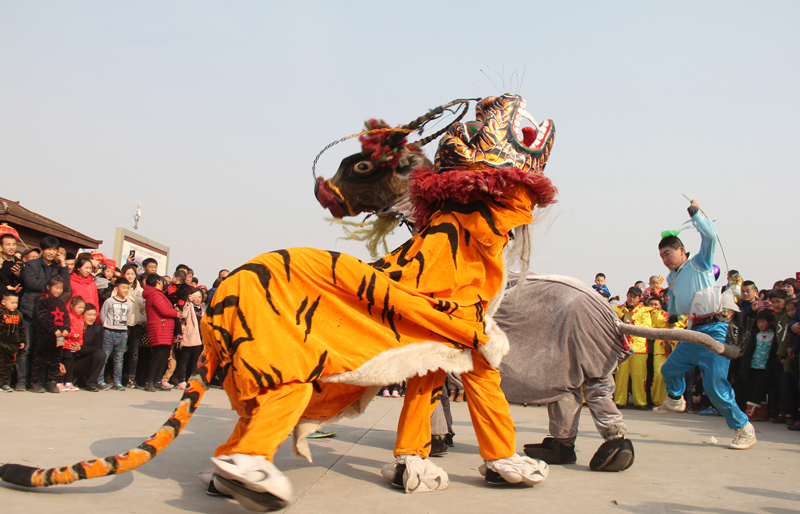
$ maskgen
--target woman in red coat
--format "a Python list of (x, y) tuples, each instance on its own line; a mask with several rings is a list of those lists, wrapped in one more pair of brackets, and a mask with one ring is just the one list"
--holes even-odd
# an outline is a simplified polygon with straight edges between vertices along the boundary
[(85, 257), (81, 257), (76, 260), (74, 269), (70, 277), (70, 284), (72, 288), (72, 297), (81, 296), (85, 303), (93, 305), (99, 310), (100, 308), (98, 291), (92, 275), (93, 266), (91, 260)]
[(152, 354), (145, 380), (145, 391), (153, 392), (157, 389), (164, 390), (170, 390), (163, 387), (160, 382), (156, 385), (154, 384), (156, 376), (160, 377), (164, 374), (173, 339), (174, 325), (178, 313), (164, 293), (161, 277), (156, 274), (151, 274), (146, 277), (143, 292), (147, 322), (147, 332)]

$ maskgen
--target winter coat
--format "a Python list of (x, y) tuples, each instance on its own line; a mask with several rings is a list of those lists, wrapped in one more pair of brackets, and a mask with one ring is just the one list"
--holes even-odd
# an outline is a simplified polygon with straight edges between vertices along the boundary
[(0, 306), (0, 344), (10, 348), (19, 349), (21, 343), (25, 343), (27, 339), (25, 327), (21, 313), (18, 310), (12, 311)]
[(184, 329), (183, 338), (180, 345), (180, 348), (193, 347), (202, 345), (198, 321), (193, 304), (187, 303), (183, 310), (183, 315), (186, 323)]
[(71, 308), (68, 309), (70, 322), (70, 330), (69, 334), (65, 339), (65, 346), (76, 342), (82, 346), (83, 344), (83, 339), (84, 327), (83, 316), (76, 314)]
[(161, 345), (171, 345), (173, 340), (175, 318), (177, 318), (177, 312), (172, 306), (166, 295), (161, 291), (154, 287), (145, 285), (143, 292), (143, 297), (145, 301), (145, 308), (147, 319), (147, 331), (149, 342), (151, 347)]
[(98, 290), (93, 277), (91, 275), (85, 278), (76, 273), (70, 274), (70, 279), (73, 297), (78, 296), (82, 297), (85, 303), (94, 305), (99, 311), (100, 307)]
[(137, 288), (131, 286), (127, 298), (132, 302), (133, 308), (132, 315), (129, 319), (128, 326), (143, 325), (146, 323), (145, 303), (142, 294), (142, 287), (137, 284)]
[(55, 332), (65, 330), (69, 331), (71, 326), (67, 307), (63, 299), (64, 295), (57, 297), (52, 297), (49, 293), (45, 293), (38, 296), (34, 310), (35, 336), (37, 341), (45, 343), (56, 344), (56, 338)]
[(774, 323), (776, 337), (775, 339), (778, 345), (777, 350), (777, 356), (780, 358), (785, 358), (784, 371), (791, 374), (793, 373), (793, 360), (788, 355), (788, 350), (791, 346), (791, 339), (789, 336), (789, 325), (792, 320), (787, 311), (785, 309), (775, 314), (775, 325)]
[[(41, 257), (27, 262), (22, 273), (22, 280), (24, 288), (24, 293), (20, 303), (19, 310), (27, 317), (34, 317), (34, 312), (39, 296), (45, 293), (48, 280), (46, 268), (43, 258)], [(59, 266), (54, 262), (50, 264), (51, 272), (51, 277), (54, 272), (63, 278), (64, 284), (64, 290), (61, 296), (65, 299), (69, 298), (71, 294), (70, 278), (68, 268)]]
[(96, 322), (88, 326), (84, 325), (83, 343), (82, 350), (89, 350), (95, 348), (103, 348), (104, 329), (100, 323)]
[[(10, 289), (15, 289), (22, 284), (22, 270), (24, 270), (24, 263), (15, 257), (12, 260), (8, 261), (4, 259), (0, 260), (0, 292)], [(20, 264), (21, 270), (19, 276), (13, 273), (12, 269), (16, 264)]]

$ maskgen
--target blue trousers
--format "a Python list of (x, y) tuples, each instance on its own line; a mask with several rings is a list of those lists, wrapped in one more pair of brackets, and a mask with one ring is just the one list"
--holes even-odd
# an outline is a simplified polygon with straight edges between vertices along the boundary
[[(685, 387), (685, 372), (695, 367), (699, 367), (702, 372), (704, 389), (714, 407), (723, 415), (729, 428), (736, 430), (740, 429), (748, 423), (748, 418), (736, 404), (734, 392), (727, 378), (730, 361), (725, 357), (718, 355), (699, 345), (682, 341), (676, 348), (662, 367), (661, 371), (668, 395), (678, 397), (684, 393)], [(721, 342), (724, 342), (728, 327), (728, 323), (713, 323), (692, 329), (706, 334)]]
[[(119, 384), (121, 380), (123, 361), (123, 356), (127, 347), (127, 330), (114, 330), (104, 329), (103, 348), (106, 355), (106, 361), (113, 356), (113, 380), (114, 384)], [(103, 382), (102, 377), (98, 377), (98, 382)]]

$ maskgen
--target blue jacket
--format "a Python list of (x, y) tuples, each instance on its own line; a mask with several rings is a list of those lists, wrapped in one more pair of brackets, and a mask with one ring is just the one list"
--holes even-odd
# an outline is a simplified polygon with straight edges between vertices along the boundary
[(668, 311), (670, 315), (688, 315), (694, 295), (697, 291), (713, 286), (715, 282), (713, 274), (713, 264), (716, 242), (716, 232), (713, 223), (698, 211), (692, 216), (691, 221), (700, 234), (702, 239), (700, 251), (695, 255), (690, 255), (686, 262), (677, 270), (669, 272), (668, 281), (670, 285), (670, 299)]

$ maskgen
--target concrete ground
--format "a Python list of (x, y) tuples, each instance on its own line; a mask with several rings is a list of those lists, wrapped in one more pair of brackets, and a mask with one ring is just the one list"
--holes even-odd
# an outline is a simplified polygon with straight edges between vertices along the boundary
[[(535, 488), (493, 488), (486, 485), (477, 470), (481, 462), (465, 402), (453, 405), (457, 445), (435, 462), (449, 472), (451, 483), (446, 491), (408, 495), (390, 487), (380, 475), (380, 467), (393, 459), (391, 451), (402, 399), (376, 398), (364, 416), (330, 427), (338, 433), (334, 438), (310, 441), (315, 463), (291, 458), (287, 442), (280, 448), (275, 464), (292, 479), (297, 500), (285, 513), (482, 513), (493, 512), (746, 513), (787, 513), (800, 511), (800, 432), (790, 432), (782, 425), (756, 423), (759, 441), (750, 451), (735, 451), (724, 448), (734, 435), (721, 418), (687, 414), (660, 415), (634, 410), (624, 411), (637, 456), (633, 468), (621, 473), (590, 472), (587, 464), (601, 442), (586, 408), (582, 411), (577, 465), (551, 467), (549, 478)], [(209, 457), (217, 445), (225, 441), (235, 421), (223, 390), (211, 389), (182, 435), (156, 459), (131, 473), (38, 490), (0, 484), (1, 513), (56, 512), (60, 514), (84, 514), (88, 512), (145, 513), (189, 512), (226, 514), (248, 512), (231, 500), (207, 497), (195, 473), (210, 466)], [(179, 392), (146, 393), (137, 389), (123, 392), (40, 394), (24, 393), (0, 394), (0, 461), (47, 467), (66, 465), (90, 458), (115, 454), (138, 445), (168, 417), (179, 397)], [(511, 406), (518, 432), (517, 448), (521, 451), (523, 443), (538, 442), (548, 433), (546, 408)]]

